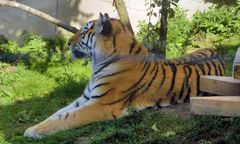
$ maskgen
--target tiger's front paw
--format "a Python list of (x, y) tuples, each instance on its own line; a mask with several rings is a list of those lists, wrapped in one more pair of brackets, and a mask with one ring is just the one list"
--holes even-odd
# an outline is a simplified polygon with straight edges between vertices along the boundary
[(41, 138), (45, 136), (53, 134), (59, 131), (65, 130), (65, 129), (62, 124), (58, 123), (58, 121), (49, 119), (47, 120), (46, 120), (36, 125), (29, 128), (25, 131), (24, 136), (28, 137), (37, 138)]
[(32, 126), (34, 127), (30, 127), (27, 129), (26, 130), (24, 133), (24, 136), (27, 137), (37, 138), (41, 138), (47, 135), (47, 134), (42, 131), (40, 130), (42, 129), (38, 129), (37, 126)]

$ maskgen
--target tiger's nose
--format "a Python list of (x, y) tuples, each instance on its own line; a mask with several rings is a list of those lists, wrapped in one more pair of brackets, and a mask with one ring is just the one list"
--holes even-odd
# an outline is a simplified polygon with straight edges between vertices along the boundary
[(68, 42), (68, 46), (72, 45), (71, 44), (71, 42)]

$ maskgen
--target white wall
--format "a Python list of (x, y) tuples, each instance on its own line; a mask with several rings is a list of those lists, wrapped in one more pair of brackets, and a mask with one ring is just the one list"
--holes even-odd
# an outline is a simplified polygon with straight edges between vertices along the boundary
[[(0, 7), (0, 34), (7, 36), (7, 38), (14, 40), (18, 40), (18, 38), (21, 34), (23, 30), (25, 30), (32, 31), (41, 35), (45, 37), (49, 37), (53, 35), (55, 31), (55, 26), (49, 23), (48, 23), (37, 17), (29, 15), (29, 14), (24, 12), (20, 10), (7, 7)], [(53, 16), (56, 16), (56, 1), (42, 0), (21, 0), (20, 2), (28, 5), (34, 8), (36, 8), (47, 13), (48, 13)]]
[[(104, 13), (108, 13), (111, 17), (118, 18), (117, 13), (115, 9), (112, 4), (112, 0), (15, 0), (17, 1), (33, 7), (49, 14), (60, 19), (61, 20), (74, 26), (79, 28), (83, 24), (89, 20), (98, 18), (100, 12)], [(13, 40), (20, 41), (19, 37), (23, 30), (31, 31), (35, 33), (39, 34), (45, 37), (50, 37), (56, 35), (59, 30), (64, 31), (60, 28), (56, 28), (54, 25), (44, 21), (38, 17), (32, 16), (25, 12), (20, 10), (6, 7), (0, 7), (0, 34), (4, 34), (8, 38)], [(144, 6), (146, 0), (125, 0), (131, 23), (133, 27), (134, 31), (137, 31), (137, 24), (139, 20), (146, 20), (149, 18), (146, 16), (147, 12), (146, 11), (149, 5)], [(204, 4), (202, 0), (179, 0), (179, 6), (188, 10), (187, 14), (189, 19), (197, 9), (204, 10), (208, 8), (211, 4)]]

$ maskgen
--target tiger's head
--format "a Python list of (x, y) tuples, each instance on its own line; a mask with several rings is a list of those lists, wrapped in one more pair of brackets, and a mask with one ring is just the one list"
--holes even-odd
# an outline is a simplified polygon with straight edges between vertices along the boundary
[(73, 59), (74, 58), (79, 58), (88, 57), (92, 59), (92, 60), (97, 59), (105, 58), (112, 55), (125, 55), (148, 52), (147, 51), (147, 49), (142, 48), (142, 47), (135, 39), (133, 35), (128, 29), (121, 21), (117, 19), (109, 18), (108, 14), (107, 14), (102, 15), (101, 12), (98, 20), (94, 20), (87, 23), (69, 40), (69, 44)]

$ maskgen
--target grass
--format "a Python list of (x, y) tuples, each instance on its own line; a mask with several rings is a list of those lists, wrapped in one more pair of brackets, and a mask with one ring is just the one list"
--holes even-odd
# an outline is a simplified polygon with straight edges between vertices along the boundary
[(51, 144), (60, 143), (64, 144), (77, 143), (92, 143), (96, 144), (111, 143), (130, 143), (134, 144), (143, 143), (153, 144), (160, 143), (182, 144), (189, 143), (209, 144), (222, 143), (239, 143), (240, 139), (240, 118), (226, 118), (211, 116), (196, 116), (184, 117), (171, 113), (164, 112), (156, 110), (146, 110), (139, 112), (135, 112), (130, 116), (114, 121), (98, 122), (87, 125), (80, 128), (59, 133), (39, 140), (23, 137), (25, 129), (43, 120), (60, 108), (65, 106), (71, 102), (79, 96), (83, 90), (90, 76), (90, 69), (81, 61), (79, 62), (69, 63), (48, 68), (44, 73), (26, 69), (22, 66), (14, 67), (1, 63), (0, 66), (0, 115), (0, 144), (6, 144), (11, 143), (28, 144), (32, 143), (45, 144)]

